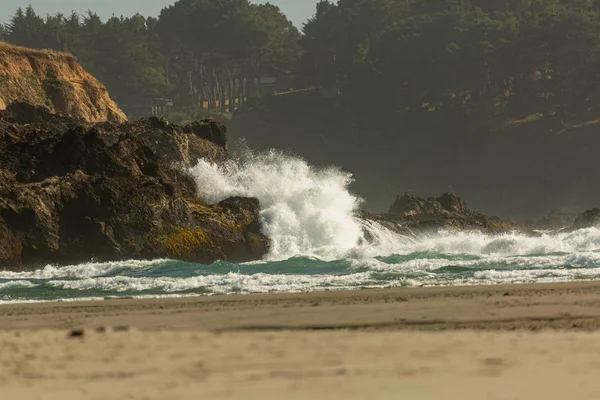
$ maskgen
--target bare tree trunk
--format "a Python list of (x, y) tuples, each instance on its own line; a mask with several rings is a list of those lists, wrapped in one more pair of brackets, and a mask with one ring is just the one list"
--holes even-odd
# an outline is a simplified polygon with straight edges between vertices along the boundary
[(188, 94), (189, 104), (194, 105), (194, 91), (193, 76), (193, 71), (188, 71), (188, 77), (187, 75), (188, 81)]
[(247, 77), (244, 77), (242, 80), (241, 84), (242, 88), (242, 104), (245, 104), (247, 100), (248, 92), (248, 86), (247, 88), (248, 82)]
[(232, 113), (235, 109), (235, 100), (233, 91), (233, 87), (232, 76), (230, 68), (227, 65), (227, 86), (229, 101), (229, 112)]
[(225, 108), (225, 99), (223, 87), (224, 82), (223, 81), (221, 77), (217, 80), (219, 99), (219, 108), (221, 112), (224, 112)]
[(200, 56), (200, 80), (201, 84), (199, 94), (199, 108), (202, 109), (204, 108), (205, 96), (205, 85), (206, 87), (205, 78), (205, 71), (202, 56)]
[(225, 105), (224, 103), (225, 108), (225, 112), (229, 112), (231, 109), (231, 87), (229, 78), (228, 76), (224, 79)]
[(216, 83), (215, 78), (215, 74), (214, 67), (213, 67), (211, 76), (210, 85), (210, 94), (209, 109), (215, 109), (217, 105)]

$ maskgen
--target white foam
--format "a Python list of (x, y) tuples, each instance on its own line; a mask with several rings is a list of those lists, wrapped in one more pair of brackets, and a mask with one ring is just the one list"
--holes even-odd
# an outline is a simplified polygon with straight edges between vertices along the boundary
[(37, 286), (39, 286), (31, 282), (24, 280), (18, 280), (16, 281), (0, 282), (0, 292), (3, 290), (7, 289), (22, 288), (32, 288)]
[(19, 279), (40, 279), (44, 280), (51, 279), (78, 279), (105, 275), (124, 270), (131, 270), (142, 269), (158, 265), (167, 260), (158, 260), (146, 261), (134, 260), (100, 263), (96, 263), (92, 262), (60, 267), (49, 265), (37, 270), (20, 272), (10, 271), (0, 271), (0, 279), (12, 280)]
[[(234, 272), (222, 275), (199, 276), (186, 278), (176, 278), (162, 277), (154, 278), (121, 276), (89, 278), (78, 280), (66, 280), (50, 281), (49, 285), (65, 289), (86, 291), (95, 290), (120, 293), (125, 292), (159, 291), (167, 293), (175, 293), (193, 290), (205, 289), (212, 294), (289, 292), (303, 292), (316, 290), (320, 288), (341, 289), (355, 288), (359, 285), (366, 284), (371, 280), (370, 273), (359, 273), (339, 276), (333, 275), (290, 275), (268, 274), (261, 273), (249, 275)], [(381, 286), (390, 284), (385, 282), (380, 282)]]
[[(352, 180), (352, 175), (335, 168), (320, 169), (310, 166), (304, 160), (275, 151), (260, 154), (247, 152), (240, 158), (218, 165), (202, 160), (188, 172), (196, 179), (199, 196), (208, 202), (215, 203), (233, 196), (257, 197), (262, 205), (261, 220), (264, 232), (272, 241), (272, 249), (266, 260), (283, 260), (298, 256), (313, 257), (326, 261), (353, 258), (361, 259), (392, 254), (409, 254), (417, 252), (435, 252), (449, 254), (468, 254), (480, 256), (509, 256), (588, 252), (600, 249), (600, 229), (592, 228), (554, 235), (546, 234), (536, 237), (515, 233), (492, 236), (476, 232), (442, 232), (410, 239), (397, 235), (376, 222), (360, 220), (354, 216), (362, 201), (350, 193), (348, 187)], [(364, 230), (369, 231), (369, 241), (365, 240)]]
[[(117, 296), (108, 296), (104, 297), (92, 296), (90, 297), (76, 297), (72, 298), (48, 300), (38, 299), (0, 299), (0, 305), (7, 304), (29, 304), (52, 303), (60, 303), (65, 302), (67, 303), (93, 301), (108, 301), (121, 298)], [(139, 299), (152, 299), (175, 298), (181, 298), (198, 297), (198, 294), (166, 294), (162, 295), (140, 295), (128, 297), (128, 298)]]
[(315, 257), (325, 260), (342, 259), (352, 250), (356, 248), (363, 235), (361, 226), (353, 214), (362, 201), (348, 191), (348, 187), (352, 180), (351, 175), (335, 168), (320, 169), (310, 166), (302, 159), (288, 156), (276, 151), (272, 151), (259, 155), (248, 153), (241, 158), (217, 165), (201, 159), (189, 172), (196, 179), (199, 196), (209, 202), (215, 203), (233, 196), (255, 197), (260, 200), (262, 209), (261, 214), (263, 233), (271, 239), (271, 248), (267, 260), (283, 260), (298, 256)]
[(435, 234), (423, 236), (417, 240), (409, 243), (405, 246), (398, 249), (398, 254), (410, 254), (416, 252), (435, 252), (447, 254), (467, 254), (481, 256), (497, 255), (506, 257), (524, 255), (539, 255), (557, 253), (569, 253), (592, 252), (600, 250), (600, 229), (594, 227), (567, 233), (561, 233), (553, 235), (547, 234), (536, 237), (518, 233), (510, 233), (499, 235), (487, 235), (477, 232), (458, 232), (442, 231)]

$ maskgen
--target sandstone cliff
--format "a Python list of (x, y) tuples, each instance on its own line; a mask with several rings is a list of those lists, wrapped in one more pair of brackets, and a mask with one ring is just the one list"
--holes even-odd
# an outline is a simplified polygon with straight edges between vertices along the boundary
[(7, 105), (14, 101), (25, 101), (31, 104), (48, 107), (52, 112), (60, 113), (89, 122), (122, 122), (126, 120), (126, 116), (111, 99), (105, 87), (96, 79), (84, 70), (74, 57), (70, 54), (43, 50), (35, 50), (13, 46), (0, 41), (0, 110), (5, 109)]

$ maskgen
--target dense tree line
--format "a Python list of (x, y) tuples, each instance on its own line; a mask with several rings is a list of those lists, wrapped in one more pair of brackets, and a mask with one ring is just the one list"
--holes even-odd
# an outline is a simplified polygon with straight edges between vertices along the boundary
[(322, 87), (324, 96), (301, 94), (264, 100), (266, 105), (237, 115), (229, 124), (231, 134), (246, 138), (252, 148), (290, 148), (315, 164), (338, 165), (356, 175), (354, 190), (367, 199), (366, 207), (384, 211), (396, 195), (407, 189), (428, 196), (452, 189), (470, 201), (473, 206), (491, 213), (522, 217), (542, 214), (556, 207), (572, 207), (573, 211), (597, 205), (600, 194), (596, 184), (600, 176), (594, 156), (600, 123), (600, 34), (599, 1), (587, 0), (338, 0), (319, 2), (314, 16), (303, 27), (300, 56), (294, 71), (297, 87)]
[(566, 119), (571, 112), (594, 109), (599, 102), (600, 42), (599, 2), (594, 0), (493, 0), (341, 0), (336, 4), (325, 1), (318, 3), (316, 16), (306, 23), (302, 40), (305, 51), (303, 65), (311, 67), (311, 73), (304, 73), (321, 84), (335, 87), (342, 95), (360, 102), (361, 106), (373, 105), (378, 111), (397, 112), (424, 110), (454, 110), (462, 112), (530, 114), (557, 115)]
[(240, 97), (263, 76), (275, 77), (282, 84), (291, 79), (291, 68), (298, 55), (300, 33), (274, 5), (255, 5), (246, 0), (182, 0), (164, 9), (158, 18), (144, 17), (139, 14), (129, 17), (112, 17), (104, 22), (92, 10), (82, 16), (74, 12), (67, 16), (61, 14), (41, 16), (30, 6), (25, 9), (18, 9), (7, 25), (0, 28), (0, 38), (14, 44), (35, 48), (47, 48), (69, 52), (75, 55), (84, 67), (104, 83), (115, 98), (121, 103), (139, 103), (155, 97), (172, 97), (182, 106), (218, 105), (224, 107), (228, 99), (234, 98), (234, 90)]
[(17, 10), (7, 25), (0, 28), (0, 35), (4, 40), (20, 45), (69, 51), (76, 55), (83, 65), (103, 82), (120, 102), (135, 102), (145, 98), (169, 96), (180, 104), (192, 107), (225, 105), (225, 99), (246, 98), (250, 89), (263, 77), (276, 77), (280, 88), (318, 87), (348, 104), (373, 113), (389, 114), (449, 111), (481, 115), (529, 115), (537, 113), (565, 121), (574, 113), (594, 112), (600, 100), (600, 0), (344, 0), (318, 2), (314, 17), (306, 21), (300, 33), (276, 6), (251, 4), (248, 0), (179, 0), (155, 18), (136, 15), (129, 17), (113, 17), (104, 22), (95, 13), (39, 16), (32, 7)]

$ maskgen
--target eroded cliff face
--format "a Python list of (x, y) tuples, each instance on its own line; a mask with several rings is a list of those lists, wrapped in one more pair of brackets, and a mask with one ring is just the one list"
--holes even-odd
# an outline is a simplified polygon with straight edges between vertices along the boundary
[(36, 50), (19, 47), (0, 42), (0, 110), (6, 109), (7, 105), (15, 101), (25, 101), (31, 104), (46, 107), (52, 112), (64, 114), (70, 117), (84, 120), (88, 122), (123, 122), (127, 119), (125, 115), (110, 97), (106, 88), (96, 79), (82, 68), (74, 57), (70, 54), (43, 50)]

